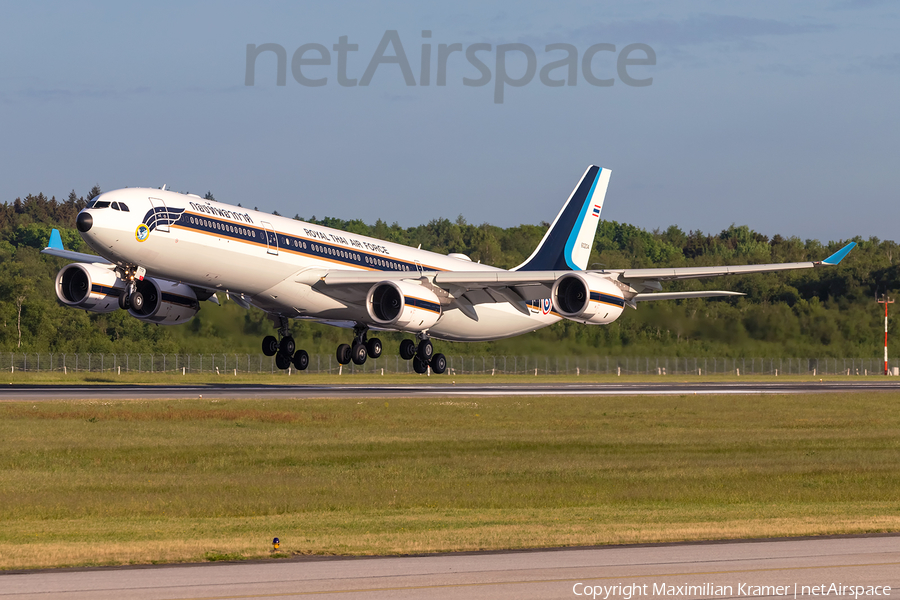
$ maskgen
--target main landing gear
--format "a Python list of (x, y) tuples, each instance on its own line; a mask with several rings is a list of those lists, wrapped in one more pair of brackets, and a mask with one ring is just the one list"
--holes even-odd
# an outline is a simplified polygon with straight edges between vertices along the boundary
[[(443, 374), (446, 370), (446, 359), (444, 355), (439, 353), (435, 354), (432, 343), (426, 334), (417, 334), (418, 343), (406, 338), (400, 343), (400, 356), (405, 360), (412, 360), (415, 372), (421, 374), (426, 373), (429, 367), (436, 374)], [(354, 340), (352, 344), (342, 344), (337, 347), (336, 357), (339, 364), (344, 365), (348, 364), (352, 361), (355, 365), (363, 365), (369, 357), (376, 359), (382, 354), (382, 342), (377, 338), (367, 339), (368, 326), (358, 324), (354, 329)]]
[(355, 365), (361, 365), (365, 363), (368, 357), (375, 359), (379, 358), (382, 353), (383, 348), (381, 340), (377, 338), (367, 339), (368, 326), (363, 325), (357, 325), (354, 329), (354, 340), (352, 344), (340, 344), (337, 349), (336, 353), (336, 357), (339, 364), (344, 365), (348, 364), (352, 361)]
[(426, 373), (429, 367), (436, 374), (443, 374), (446, 370), (446, 357), (440, 353), (434, 353), (434, 348), (429, 338), (424, 334), (417, 334), (418, 344), (412, 340), (408, 339), (404, 339), (400, 345), (400, 356), (405, 360), (413, 360), (413, 368), (416, 373), (422, 374)]
[(281, 337), (280, 341), (274, 336), (267, 336), (263, 339), (262, 346), (263, 353), (267, 356), (275, 356), (275, 361), (276, 365), (279, 369), (286, 370), (292, 365), (298, 370), (304, 370), (308, 367), (309, 361), (309, 354), (304, 350), (296, 348), (294, 339), (290, 334), (288, 326), (288, 319), (284, 317), (278, 317), (279, 327), (278, 333)]

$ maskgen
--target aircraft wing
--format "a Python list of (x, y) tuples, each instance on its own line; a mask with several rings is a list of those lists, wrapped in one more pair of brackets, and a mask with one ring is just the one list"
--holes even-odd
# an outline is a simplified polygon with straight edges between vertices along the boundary
[[(466, 288), (472, 290), (496, 291), (510, 288), (524, 300), (535, 300), (547, 298), (554, 282), (560, 277), (573, 271), (507, 271), (501, 270), (479, 271), (426, 271), (421, 273), (373, 271), (366, 272), (337, 270), (319, 271), (314, 275), (326, 286), (367, 286), (382, 281), (394, 279), (418, 280), (425, 279), (441, 289)], [(644, 280), (663, 281), (801, 269), (838, 264), (856, 244), (852, 242), (822, 261), (808, 262), (706, 267), (664, 268), (586, 271), (593, 274), (604, 276), (612, 276), (620, 280)], [(504, 302), (509, 300), (497, 298), (493, 301)], [(653, 294), (661, 299), (663, 294)], [(690, 292), (694, 294), (710, 292)]]
[(851, 242), (838, 251), (822, 261), (812, 262), (786, 263), (730, 266), (638, 269), (612, 270), (607, 273), (617, 273), (621, 281), (638, 280), (667, 281), (722, 276), (736, 274), (746, 274), (811, 268), (830, 265), (837, 265), (850, 251), (857, 243)]
[(367, 272), (330, 270), (322, 275), (320, 281), (327, 288), (356, 286), (368, 290), (369, 286), (382, 281), (400, 279), (419, 282), (426, 281), (435, 287), (444, 289), (454, 295), (457, 293), (482, 292), (487, 295), (481, 302), (472, 303), (501, 302), (511, 302), (507, 295), (507, 290), (512, 290), (518, 301), (538, 300), (549, 297), (551, 288), (556, 279), (571, 271), (532, 271), (526, 272), (498, 270), (494, 271), (426, 271), (419, 273), (413, 273), (406, 271), (375, 271)]
[[(468, 306), (487, 303), (504, 302), (510, 303), (526, 315), (528, 310), (527, 303), (550, 297), (553, 284), (560, 277), (572, 271), (548, 271), (512, 272), (508, 271), (446, 272), (426, 271), (419, 275), (406, 272), (374, 272), (331, 271), (323, 273), (316, 289), (326, 294), (349, 301), (359, 301), (372, 285), (386, 280), (403, 279), (427, 284), (443, 289), (454, 299), (449, 304), (466, 312)], [(742, 295), (741, 293), (725, 291), (694, 291), (688, 292), (653, 293), (637, 294), (632, 301), (642, 301)]]
[[(321, 292), (339, 299), (357, 303), (364, 300), (369, 289), (374, 284), (388, 280), (407, 280), (421, 284), (439, 292), (448, 308), (457, 308), (474, 320), (479, 320), (473, 305), (488, 303), (508, 303), (525, 315), (530, 315), (528, 303), (550, 297), (552, 286), (556, 279), (570, 271), (533, 271), (527, 272), (496, 270), (486, 271), (425, 271), (417, 274), (406, 271), (391, 272), (379, 271), (369, 272), (329, 270), (321, 275), (316, 283), (305, 281)], [(314, 274), (309, 272), (307, 279)]]
[(69, 260), (80, 262), (99, 264), (111, 264), (108, 260), (100, 256), (72, 251), (64, 249), (59, 231), (56, 228), (52, 229), (48, 245), (41, 253), (59, 257)]
[[(325, 294), (351, 302), (361, 302), (371, 285), (388, 280), (409, 280), (444, 291), (451, 307), (459, 308), (469, 315), (472, 305), (500, 302), (510, 303), (522, 312), (528, 315), (528, 303), (550, 297), (553, 284), (561, 277), (573, 271), (515, 271), (493, 270), (469, 271), (425, 271), (420, 273), (373, 271), (365, 272), (345, 270), (309, 270), (297, 281), (310, 284)], [(662, 281), (801, 269), (838, 264), (856, 244), (851, 242), (823, 261), (809, 262), (730, 266), (586, 271), (594, 276), (602, 276), (619, 281), (640, 292), (659, 289)], [(703, 291), (639, 293), (625, 301), (631, 305), (638, 301), (664, 300), (743, 295), (736, 292), (707, 290)]]

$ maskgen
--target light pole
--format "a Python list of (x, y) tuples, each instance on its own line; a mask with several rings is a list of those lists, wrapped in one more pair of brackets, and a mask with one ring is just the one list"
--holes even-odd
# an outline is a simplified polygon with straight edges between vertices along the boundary
[(884, 344), (884, 374), (888, 376), (888, 305), (895, 302), (884, 293), (881, 300), (877, 300), (878, 303), (884, 304), (885, 310), (885, 326), (884, 333), (885, 331)]

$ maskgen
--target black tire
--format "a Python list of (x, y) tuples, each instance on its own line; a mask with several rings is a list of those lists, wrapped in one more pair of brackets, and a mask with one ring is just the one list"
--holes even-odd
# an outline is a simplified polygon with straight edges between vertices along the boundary
[(408, 339), (401, 340), (399, 352), (402, 359), (406, 360), (410, 360), (415, 356), (416, 350), (416, 346), (413, 341)]
[(144, 298), (142, 292), (136, 291), (132, 293), (129, 299), (129, 303), (134, 311), (140, 313), (144, 306)]
[(440, 353), (435, 353), (432, 358), (430, 364), (432, 371), (436, 374), (442, 374), (446, 371), (447, 365), (446, 357)]
[(262, 342), (262, 351), (264, 355), (269, 356), (273, 356), (278, 353), (279, 347), (278, 340), (273, 336), (266, 336)]
[(120, 309), (126, 310), (130, 307), (128, 294), (123, 290), (118, 297), (118, 304)]
[(432, 344), (430, 340), (426, 339), (420, 342), (418, 346), (417, 352), (417, 356), (421, 358), (425, 363), (429, 363), (434, 353), (434, 349)]
[(284, 336), (280, 342), (279, 347), (280, 352), (285, 355), (289, 357), (293, 356), (296, 348), (294, 338), (290, 336)]
[(361, 365), (365, 363), (368, 356), (366, 345), (360, 342), (354, 344), (351, 350), (351, 354), (353, 363), (357, 365)]
[(276, 367), (282, 370), (287, 370), (291, 365), (291, 359), (287, 356), (280, 353), (275, 355), (275, 359)]
[(336, 358), (339, 364), (344, 365), (351, 363), (351, 347), (347, 344), (340, 344), (337, 349), (336, 354)]
[(366, 346), (369, 357), (376, 359), (380, 357), (382, 353), (383, 349), (382, 343), (380, 339), (376, 338), (372, 338), (366, 342)]
[(295, 352), (293, 356), (293, 363), (296, 368), (301, 371), (307, 369), (309, 364), (309, 358), (308, 353), (304, 350), (300, 349)]
[(428, 364), (423, 361), (417, 355), (413, 357), (413, 368), (416, 373), (421, 374), (425, 374), (428, 368)]

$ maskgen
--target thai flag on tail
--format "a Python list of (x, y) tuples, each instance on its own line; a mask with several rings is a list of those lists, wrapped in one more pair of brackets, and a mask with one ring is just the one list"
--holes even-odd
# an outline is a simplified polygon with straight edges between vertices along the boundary
[(601, 205), (597, 204), (595, 204), (593, 208), (593, 213), (591, 214), (595, 217), (599, 217), (599, 216), (601, 212)]

